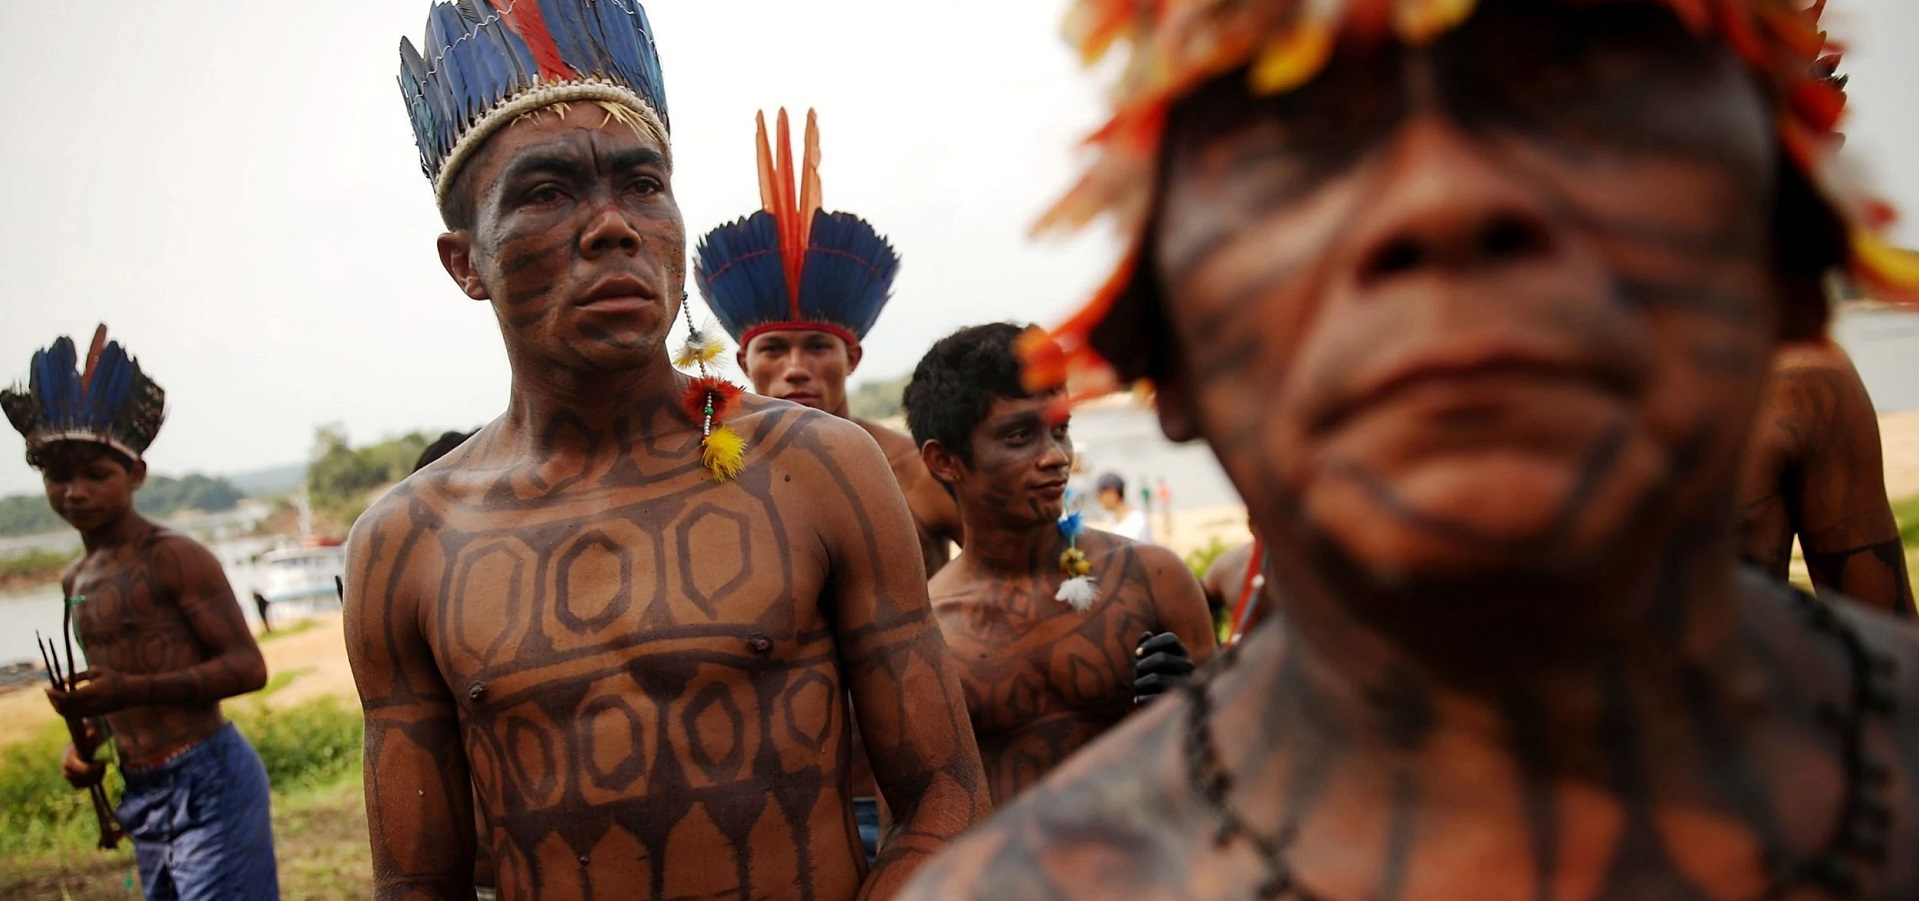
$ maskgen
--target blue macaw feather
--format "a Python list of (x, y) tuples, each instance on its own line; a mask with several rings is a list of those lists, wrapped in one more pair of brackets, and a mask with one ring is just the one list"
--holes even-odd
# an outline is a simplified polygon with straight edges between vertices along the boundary
[(1074, 512), (1059, 520), (1058, 525), (1059, 533), (1069, 541), (1078, 537), (1083, 531), (1083, 522), (1082, 513)]
[[(632, 87), (652, 104), (664, 124), (670, 127), (670, 119), (663, 73), (652, 28), (644, 7), (636, 0), (601, 0), (601, 9), (611, 6), (631, 15), (637, 47), (632, 56), (622, 56), (640, 77), (631, 83)], [(609, 32), (618, 30), (609, 25)]]
[[(540, 71), (530, 47), (498, 11), (506, 0), (441, 0), (430, 9), (424, 42), (418, 47), (403, 39), (399, 82), (426, 174), (434, 179), (466, 128), (487, 111), (540, 82)], [(666, 120), (667, 108), (661, 68), (649, 20), (637, 0), (515, 0), (537, 6), (562, 62), (582, 77), (597, 77), (627, 86), (647, 102)]]
[(90, 389), (93, 413), (87, 425), (92, 428), (105, 429), (117, 419), (125, 407), (132, 384), (135, 368), (122, 346), (116, 342), (109, 342), (102, 353)]
[[(425, 99), (427, 68), (424, 59), (409, 39), (403, 37), (400, 44), (402, 64), (399, 81), (403, 96), (416, 136), (437, 134), (439, 130), (432, 116), (430, 106)], [(431, 175), (434, 158), (426, 144), (420, 143), (419, 148), (423, 170)]]
[(58, 429), (70, 429), (79, 426), (82, 413), (80, 405), (82, 399), (75, 347), (70, 338), (61, 337), (41, 355), (35, 356), (42, 382), (41, 395), (51, 423)]
[(736, 341), (754, 325), (789, 320), (788, 300), (789, 296), (779, 244), (777, 219), (763, 210), (712, 231), (696, 247), (695, 283), (718, 321)]
[(545, 23), (563, 60), (577, 72), (583, 75), (592, 75), (600, 71), (599, 56), (588, 36), (584, 34), (579, 5), (583, 0), (536, 0)]
[(871, 329), (888, 300), (899, 265), (897, 254), (869, 223), (850, 213), (815, 212), (801, 283), (800, 307), (805, 318), (834, 322), (861, 338)]
[(490, 82), (488, 93), (492, 103), (538, 81), (537, 66), (523, 39), (509, 29), (500, 27), (481, 27), (477, 33), (488, 49), (486, 56), (489, 62)]

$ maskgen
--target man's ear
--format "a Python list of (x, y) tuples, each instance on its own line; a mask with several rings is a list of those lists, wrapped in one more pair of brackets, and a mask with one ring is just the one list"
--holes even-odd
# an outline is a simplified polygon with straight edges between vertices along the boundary
[(455, 231), (442, 234), (437, 240), (437, 247), (444, 268), (463, 292), (470, 298), (476, 300), (489, 300), (489, 295), (478, 277), (472, 258), (471, 239), (465, 231)]
[(736, 363), (743, 374), (749, 373), (747, 362), (747, 349), (745, 345), (741, 345), (736, 352)]
[(930, 439), (921, 446), (920, 455), (929, 472), (942, 484), (950, 486), (959, 483), (963, 476), (963, 462), (937, 439)]
[(858, 342), (848, 342), (846, 346), (848, 361), (847, 373), (850, 375), (856, 371), (863, 357), (863, 346)]
[(1197, 420), (1191, 405), (1191, 394), (1184, 374), (1177, 374), (1156, 386), (1156, 410), (1162, 431), (1169, 440), (1176, 442), (1189, 442), (1200, 437)]
[(129, 482), (133, 490), (137, 491), (143, 486), (148, 474), (148, 468), (144, 460), (135, 460), (129, 470)]

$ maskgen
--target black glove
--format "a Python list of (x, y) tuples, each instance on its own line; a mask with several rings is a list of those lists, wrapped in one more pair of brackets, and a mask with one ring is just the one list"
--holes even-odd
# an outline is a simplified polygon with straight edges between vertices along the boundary
[(1133, 667), (1135, 698), (1136, 705), (1144, 705), (1181, 683), (1195, 670), (1188, 650), (1175, 633), (1142, 633), (1136, 648)]

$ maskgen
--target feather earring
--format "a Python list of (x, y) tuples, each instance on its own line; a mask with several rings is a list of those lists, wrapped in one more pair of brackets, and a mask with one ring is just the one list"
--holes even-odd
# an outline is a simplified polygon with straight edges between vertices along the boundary
[(1077, 545), (1077, 540), (1084, 528), (1081, 514), (1076, 511), (1061, 519), (1058, 526), (1061, 535), (1067, 539), (1068, 547), (1060, 556), (1060, 568), (1067, 578), (1056, 594), (1056, 600), (1063, 602), (1076, 611), (1084, 613), (1089, 610), (1097, 598), (1098, 590), (1091, 573), (1090, 559)]
[(747, 440), (724, 422), (737, 406), (743, 389), (711, 374), (707, 366), (724, 352), (724, 344), (708, 330), (702, 330), (694, 322), (690, 308), (683, 295), (683, 309), (688, 329), (688, 338), (673, 358), (676, 366), (696, 368), (698, 375), (690, 381), (682, 402), (687, 416), (701, 425), (702, 463), (719, 483), (729, 481), (743, 473)]

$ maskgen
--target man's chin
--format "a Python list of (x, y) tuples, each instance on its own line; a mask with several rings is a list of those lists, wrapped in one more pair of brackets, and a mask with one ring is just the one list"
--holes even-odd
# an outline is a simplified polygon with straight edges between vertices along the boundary
[(1342, 549), (1352, 562), (1386, 582), (1500, 579), (1509, 573), (1571, 570), (1599, 555), (1617, 523), (1616, 509), (1600, 509), (1593, 497), (1603, 486), (1592, 485), (1576, 468), (1535, 460), (1532, 465), (1461, 465), (1426, 468), (1389, 479), (1352, 474), (1326, 479), (1309, 493), (1306, 508), (1314, 529)]

